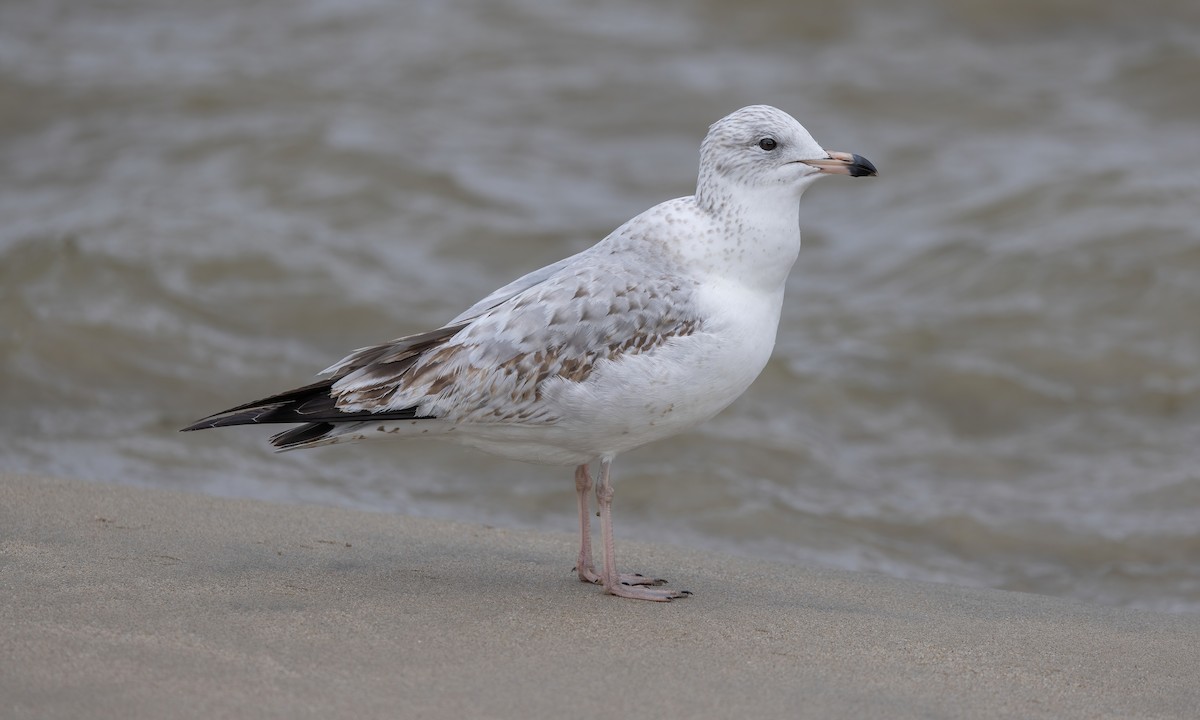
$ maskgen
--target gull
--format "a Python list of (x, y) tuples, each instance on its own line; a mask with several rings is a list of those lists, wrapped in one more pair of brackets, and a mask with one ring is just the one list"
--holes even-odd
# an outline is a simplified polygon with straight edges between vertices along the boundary
[[(686, 430), (716, 415), (742, 394), (767, 364), (774, 346), (787, 276), (801, 248), (798, 199), (817, 180), (828, 175), (875, 176), (876, 168), (859, 154), (825, 151), (793, 117), (771, 106), (743, 107), (712, 125), (702, 143), (696, 194), (663, 202), (632, 218), (591, 248), (528, 274), (496, 290), (441, 327), (355, 351), (322, 372), (323, 380), (211, 415), (183, 430), (254, 424), (301, 423), (270, 438), (279, 452), (378, 438), (436, 438), (460, 443), (506, 459), (574, 467), (581, 541), (575, 569), (580, 580), (618, 597), (665, 602), (691, 593), (662, 587), (664, 580), (617, 571), (613, 537), (611, 467), (618, 454)], [(589, 499), (594, 484), (589, 467), (599, 462), (596, 490), (604, 563), (598, 570), (592, 556)]]

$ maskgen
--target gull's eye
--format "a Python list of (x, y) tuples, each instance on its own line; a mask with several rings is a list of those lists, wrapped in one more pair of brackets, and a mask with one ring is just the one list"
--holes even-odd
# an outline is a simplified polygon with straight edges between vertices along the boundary
[(765, 151), (772, 151), (779, 145), (775, 139), (768, 137), (760, 140), (758, 146)]

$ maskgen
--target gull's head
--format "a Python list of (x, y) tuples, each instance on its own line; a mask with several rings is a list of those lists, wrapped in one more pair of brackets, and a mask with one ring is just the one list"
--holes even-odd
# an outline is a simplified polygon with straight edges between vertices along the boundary
[(743, 188), (749, 191), (775, 189), (798, 198), (808, 186), (821, 177), (832, 174), (842, 174), (855, 177), (876, 175), (876, 168), (861, 155), (824, 150), (800, 123), (783, 111), (767, 105), (755, 105), (742, 108), (713, 124), (701, 146), (700, 176), (697, 196), (701, 197), (722, 187), (729, 188)]

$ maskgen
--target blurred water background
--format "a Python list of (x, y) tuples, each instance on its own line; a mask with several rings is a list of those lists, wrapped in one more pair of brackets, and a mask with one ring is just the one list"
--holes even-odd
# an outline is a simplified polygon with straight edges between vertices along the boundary
[(8, 0), (0, 11), (0, 469), (292, 502), (319, 503), (569, 532), (576, 528), (571, 470), (510, 463), (449, 445), (377, 443), (274, 456), (264, 428), (178, 434), (177, 429), (202, 415), (302, 383), (350, 349), (436, 326), (509, 279), (584, 248), (645, 207), (693, 190), (699, 142), (711, 122), (746, 103), (772, 103), (796, 115), (826, 147), (864, 154), (881, 169), (878, 180), (827, 179), (802, 200), (803, 251), (792, 274), (775, 357), (749, 394), (695, 432), (622, 456), (617, 465), (617, 537), (690, 544), (723, 552), (1180, 612), (1200, 612), (1200, 3), (994, 0), (681, 2), (288, 0)]

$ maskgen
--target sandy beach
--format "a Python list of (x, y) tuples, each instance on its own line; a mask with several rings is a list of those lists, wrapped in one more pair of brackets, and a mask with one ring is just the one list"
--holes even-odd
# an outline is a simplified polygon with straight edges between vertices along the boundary
[(6, 718), (423, 717), (512, 718), (610, 717), (967, 718), (1195, 718), (1200, 704), (1200, 618), (1094, 606), (1042, 596), (913, 582), (873, 575), (764, 563), (627, 542), (618, 547), (626, 567), (666, 577), (695, 596), (669, 605), (618, 600), (576, 581), (571, 571), (575, 538), (312, 506), (290, 506), (35, 477), (0, 475), (0, 714)]

